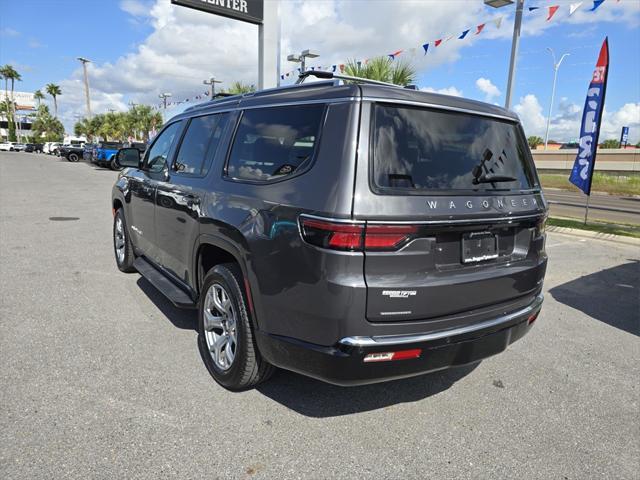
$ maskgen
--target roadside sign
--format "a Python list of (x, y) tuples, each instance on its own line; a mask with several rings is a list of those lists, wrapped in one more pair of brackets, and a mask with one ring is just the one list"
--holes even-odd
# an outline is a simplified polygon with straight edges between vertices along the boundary
[(624, 143), (626, 147), (626, 145), (628, 141), (629, 127), (627, 126), (623, 126), (622, 128), (620, 140), (620, 144), (622, 144)]
[(171, 0), (172, 4), (183, 6), (218, 15), (255, 24), (262, 24), (264, 17), (264, 0)]

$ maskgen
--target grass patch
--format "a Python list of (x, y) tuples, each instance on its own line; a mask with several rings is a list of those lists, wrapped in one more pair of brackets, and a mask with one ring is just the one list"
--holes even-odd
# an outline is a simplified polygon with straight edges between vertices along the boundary
[[(604, 192), (616, 195), (640, 195), (640, 175), (635, 174), (625, 175), (621, 175), (595, 172), (593, 177), (592, 186), (592, 192)], [(539, 173), (540, 180), (544, 188), (557, 188), (566, 190), (579, 191), (574, 185), (569, 182), (567, 173)]]
[(547, 221), (547, 225), (561, 227), (579, 229), (593, 231), (601, 233), (611, 234), (631, 237), (640, 238), (640, 227), (593, 222), (589, 222), (585, 226), (582, 221), (577, 220), (563, 219), (550, 217)]

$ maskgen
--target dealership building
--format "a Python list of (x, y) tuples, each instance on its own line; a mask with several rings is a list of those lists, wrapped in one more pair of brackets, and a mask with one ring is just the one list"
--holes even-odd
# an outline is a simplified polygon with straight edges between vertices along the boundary
[[(26, 136), (31, 136), (31, 129), (33, 120), (32, 115), (36, 109), (36, 104), (33, 93), (27, 92), (13, 91), (13, 98), (16, 104), (16, 115), (19, 127), (16, 132), (19, 141), (23, 141)], [(0, 137), (3, 141), (7, 141), (9, 132), (8, 125), (8, 118), (3, 112), (0, 116)], [(6, 98), (11, 98), (11, 92), (0, 88), (0, 101), (4, 102)]]

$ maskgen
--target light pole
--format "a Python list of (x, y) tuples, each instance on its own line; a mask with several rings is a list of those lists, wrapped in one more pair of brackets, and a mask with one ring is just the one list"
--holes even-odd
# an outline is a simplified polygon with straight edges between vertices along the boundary
[(224, 83), (221, 81), (217, 80), (213, 77), (212, 76), (209, 80), (205, 80), (204, 79), (203, 84), (208, 85), (210, 85), (210, 98), (213, 99), (215, 95), (215, 83)]
[(319, 57), (319, 54), (308, 49), (302, 51), (299, 55), (291, 54), (287, 56), (287, 60), (293, 62), (302, 64), (301, 65), (300, 69), (302, 74), (306, 69), (306, 58), (315, 58)]
[(81, 62), (83, 67), (84, 81), (85, 90), (86, 104), (88, 118), (91, 119), (92, 115), (91, 110), (90, 99), (89, 84), (87, 67), (87, 63), (90, 63), (91, 61), (83, 57), (76, 57)]
[(159, 95), (159, 96), (163, 101), (163, 107), (165, 111), (167, 107), (167, 98), (173, 97), (171, 93), (166, 92)]
[(550, 126), (550, 122), (555, 94), (556, 84), (558, 71), (561, 64), (564, 58), (570, 54), (566, 53), (561, 56), (560, 60), (556, 62), (556, 57), (553, 49), (548, 47), (547, 49), (551, 54), (553, 59), (554, 75), (553, 80), (553, 84), (548, 116), (545, 137), (545, 150), (547, 150), (548, 139)]
[[(506, 94), (505, 107), (506, 109), (510, 109), (515, 79), (515, 74), (517, 58), (521, 28), (524, 0), (516, 0), (516, 12), (514, 26), (510, 59), (510, 63), (508, 81)], [(514, 0), (484, 0), (484, 4), (495, 8), (499, 8), (514, 3)]]

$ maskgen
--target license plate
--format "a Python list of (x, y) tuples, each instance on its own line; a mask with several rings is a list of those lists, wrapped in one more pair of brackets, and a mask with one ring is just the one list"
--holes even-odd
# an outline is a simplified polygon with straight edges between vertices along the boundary
[(498, 254), (497, 236), (490, 232), (473, 232), (462, 235), (462, 263), (470, 263), (484, 261), (497, 258)]

